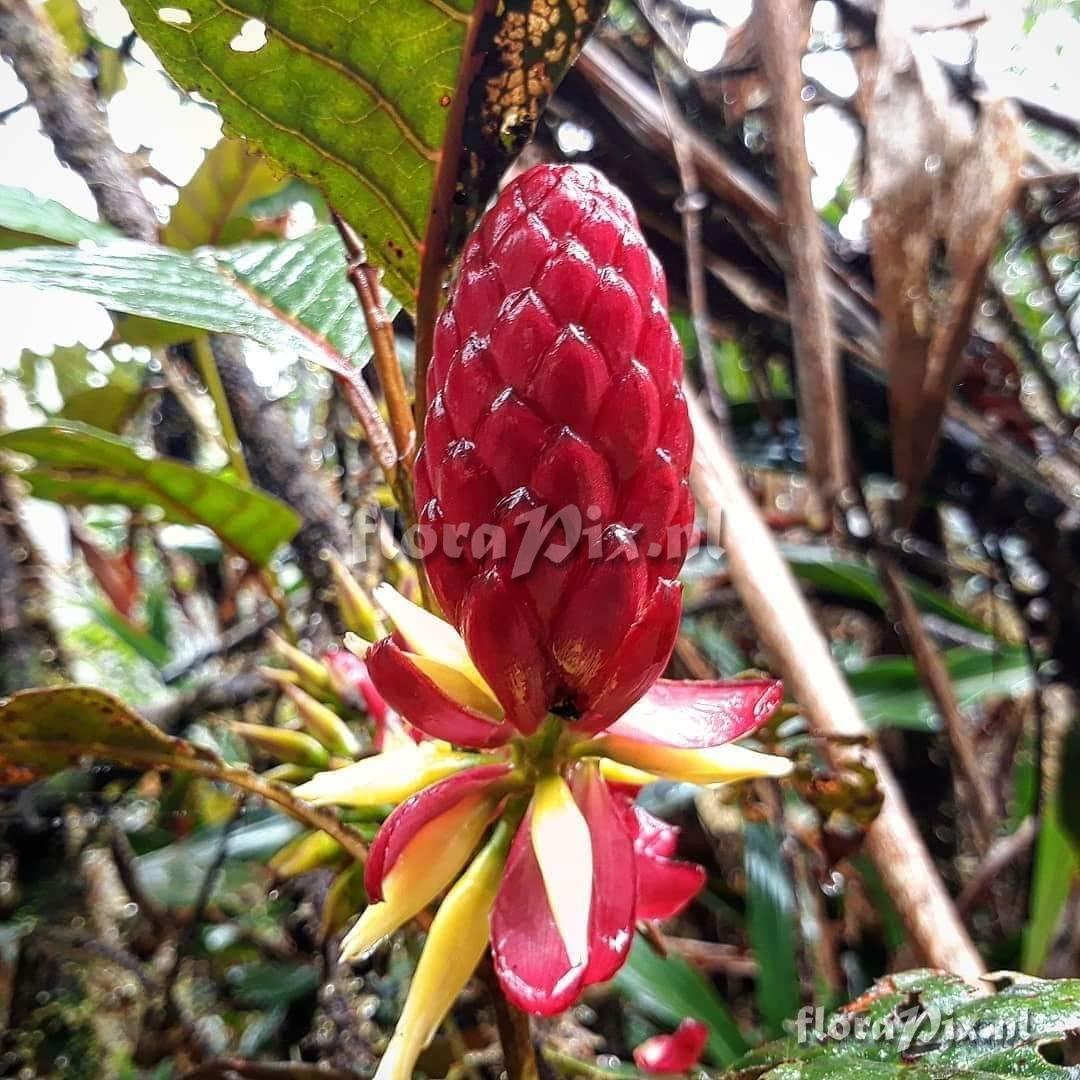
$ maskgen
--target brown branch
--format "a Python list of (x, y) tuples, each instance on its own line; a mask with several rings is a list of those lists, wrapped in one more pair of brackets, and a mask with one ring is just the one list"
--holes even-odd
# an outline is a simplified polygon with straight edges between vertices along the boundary
[(892, 557), (879, 552), (876, 558), (879, 578), (886, 593), (893, 616), (901, 625), (920, 680), (928, 691), (944, 723), (960, 774), (974, 797), (971, 815), (983, 848), (990, 846), (998, 816), (998, 805), (989, 782), (980, 765), (972, 734), (957, 700), (951, 678), (940, 653), (931, 640), (901, 572)]
[(802, 58), (806, 32), (806, 10), (801, 0), (759, 0), (755, 6), (757, 37), (770, 95), (774, 155), (790, 256), (790, 270), (785, 277), (791, 320), (794, 353), (798, 374), (799, 415), (807, 446), (807, 469), (827, 507), (831, 508), (852, 479), (838, 349), (832, 327), (832, 307), (829, 300), (822, 225), (811, 198), (811, 172), (805, 145)]
[(1034, 845), (1038, 831), (1038, 819), (1033, 815), (1024, 819), (1014, 832), (1000, 838), (992, 845), (956, 900), (958, 912), (965, 916), (972, 910), (984, 894), (1010, 865), (1023, 858)]
[(360, 1080), (358, 1073), (327, 1067), (320, 1063), (286, 1062), (267, 1063), (235, 1058), (217, 1058), (183, 1074), (182, 1080), (232, 1080), (237, 1077), (246, 1080)]
[(138, 178), (126, 155), (115, 146), (107, 130), (104, 116), (92, 93), (90, 80), (78, 79), (71, 73), (69, 58), (54, 31), (27, 0), (0, 0), (0, 50), (11, 62), (39, 116), (42, 129), (52, 140), (57, 156), (86, 181), (104, 219), (129, 237), (149, 242), (156, 242), (159, 226), (155, 213), (139, 189)]
[(533, 1040), (530, 1020), (528, 1016), (509, 1002), (502, 990), (489, 959), (485, 959), (480, 966), (479, 973), (488, 991), (496, 1019), (506, 1072), (510, 1080), (540, 1080), (536, 1051)]
[(382, 301), (378, 270), (368, 263), (364, 246), (355, 232), (335, 210), (330, 214), (348, 255), (347, 275), (355, 290), (364, 316), (373, 350), (374, 363), (388, 411), (398, 462), (408, 461), (415, 451), (415, 434), (411, 406), (397, 353), (392, 321)]
[[(927, 963), (975, 980), (986, 970), (959, 918), (932, 861), (889, 764), (871, 740), (871, 734), (790, 571), (744, 485), (733, 457), (718, 437), (692, 390), (687, 395), (697, 442), (690, 480), (710, 522), (720, 524), (709, 538), (724, 544), (731, 577), (767, 648), (774, 655), (792, 693), (806, 713), (813, 733), (822, 738), (836, 768), (860, 756), (874, 770), (884, 797), (881, 813), (868, 831), (866, 845), (915, 945)], [(854, 743), (871, 743), (861, 750)]]
[[(700, 189), (693, 152), (684, 137), (686, 126), (673, 94), (657, 70), (656, 82), (670, 127), (672, 149), (677, 163), (682, 191), (677, 207), (682, 219), (683, 244), (686, 254), (687, 290), (695, 339), (711, 409), (723, 437), (731, 442), (730, 419), (728, 403), (717, 376), (709, 318), (702, 234), (702, 215), (708, 199)], [(678, 117), (679, 123), (672, 123), (672, 117)]]

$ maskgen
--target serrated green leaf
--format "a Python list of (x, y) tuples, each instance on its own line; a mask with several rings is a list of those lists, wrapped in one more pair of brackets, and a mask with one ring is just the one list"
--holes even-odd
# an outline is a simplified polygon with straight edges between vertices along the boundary
[(294, 797), (289, 789), (264, 779), (248, 768), (230, 765), (210, 750), (183, 739), (169, 736), (105, 691), (90, 686), (67, 686), (22, 691), (0, 701), (0, 786), (21, 786), (92, 758), (143, 769), (166, 769), (186, 771), (258, 794), (308, 828), (322, 829), (336, 840), (354, 858), (363, 862), (367, 849), (357, 832), (342, 823), (336, 815)]
[(123, 440), (76, 422), (61, 421), (0, 435), (0, 448), (33, 458), (36, 465), (20, 473), (35, 496), (68, 505), (117, 504), (133, 507), (159, 506), (169, 521), (207, 526), (228, 545), (258, 566), (266, 563), (280, 544), (289, 540), (299, 528), (300, 519), (291, 508), (270, 495), (199, 470), (183, 462), (143, 453)]
[(660, 955), (639, 936), (635, 941), (627, 962), (615, 977), (614, 984), (623, 996), (643, 1013), (673, 1028), (687, 1017), (697, 1018), (708, 1025), (710, 1034), (706, 1053), (716, 1064), (729, 1064), (746, 1049), (746, 1043), (725, 1004), (701, 974), (679, 957)]
[(987, 998), (955, 976), (919, 969), (887, 977), (854, 1002), (820, 1021), (808, 1010), (793, 1035), (748, 1052), (726, 1076), (730, 1079), (749, 1077), (771, 1080), (810, 1080), (836, 1076), (882, 1080), (968, 1080), (1002, 1076), (1022, 1076), (1060, 1080), (1075, 1076), (1075, 1070), (1052, 1065), (1037, 1052), (1038, 1045), (1066, 1038), (1080, 1023), (1080, 980), (1024, 980)]
[[(365, 320), (346, 275), (344, 250), (333, 226), (322, 226), (299, 238), (283, 242), (251, 244), (229, 249), (203, 249), (190, 253), (125, 240), (92, 250), (71, 248), (25, 248), (0, 254), (0, 282), (66, 289), (88, 297), (115, 311), (220, 333), (244, 335), (272, 349), (292, 352), (351, 378), (370, 355)], [(400, 307), (384, 293), (389, 313), (394, 314)]]
[(251, 238), (253, 227), (252, 219), (243, 213), (253, 201), (268, 196), (283, 183), (262, 156), (255, 153), (239, 138), (225, 137), (207, 153), (202, 163), (181, 193), (161, 236), (164, 245), (182, 250), (189, 250), (208, 245), (227, 245)]
[(183, 0), (183, 18), (153, 0), (125, 0), (134, 25), (173, 78), (186, 90), (197, 91), (217, 105), (228, 125), (295, 174), (319, 187), (368, 242), (368, 258), (384, 267), (390, 292), (411, 307), (420, 278), (422, 250), (440, 248), (429, 236), (444, 237), (451, 215), (459, 221), (486, 200), (506, 162), (531, 134), (542, 107), (606, 5), (603, 0), (512, 0), (498, 5), (491, 0), (373, 0), (359, 8), (349, 0), (328, 0), (318, 5)]
[(118, 234), (111, 226), (86, 219), (55, 200), (43, 198), (23, 188), (0, 185), (0, 248), (20, 247), (44, 239), (63, 244), (77, 244), (84, 241), (107, 243), (117, 240)]

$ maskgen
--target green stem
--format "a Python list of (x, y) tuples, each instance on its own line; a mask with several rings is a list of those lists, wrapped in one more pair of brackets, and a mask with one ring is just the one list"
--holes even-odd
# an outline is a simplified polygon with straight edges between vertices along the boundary
[(209, 340), (206, 335), (201, 335), (194, 341), (194, 352), (201, 377), (212, 399), (231, 466), (238, 479), (246, 486), (253, 486), (241, 443)]

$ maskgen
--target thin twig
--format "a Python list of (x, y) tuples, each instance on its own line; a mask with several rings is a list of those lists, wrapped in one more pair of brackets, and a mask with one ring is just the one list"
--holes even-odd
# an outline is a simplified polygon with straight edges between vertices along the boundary
[(217, 1058), (183, 1074), (182, 1080), (231, 1080), (236, 1077), (245, 1080), (360, 1080), (359, 1074), (349, 1071), (326, 1067), (322, 1064), (295, 1062), (259, 1062), (236, 1058)]
[(973, 795), (972, 818), (984, 849), (990, 846), (998, 816), (998, 806), (988, 780), (980, 765), (973, 739), (966, 720), (960, 709), (950, 675), (940, 653), (931, 640), (901, 572), (891, 557), (879, 553), (877, 557), (878, 574), (886, 593), (893, 616), (901, 625), (920, 680), (929, 692), (944, 723), (960, 774)]
[(985, 969), (944, 887), (889, 764), (872, 742), (870, 732), (786, 563), (744, 485), (733, 457), (718, 436), (692, 389), (687, 394), (696, 442), (691, 482), (708, 521), (720, 523), (719, 534), (709, 538), (724, 544), (731, 577), (767, 648), (774, 655), (794, 697), (804, 709), (813, 734), (822, 737), (829, 757), (838, 769), (861, 757), (874, 771), (884, 798), (881, 812), (867, 833), (866, 846), (906, 925), (910, 937), (928, 963), (975, 980)]
[(971, 911), (982, 896), (1011, 864), (1023, 858), (1033, 846), (1038, 830), (1038, 823), (1035, 816), (1029, 816), (1011, 833), (996, 840), (986, 853), (975, 872), (968, 881), (956, 901), (958, 912), (964, 917)]
[[(702, 235), (702, 217), (708, 198), (700, 189), (693, 152), (683, 137), (686, 127), (675, 98), (659, 70), (654, 69), (656, 84), (668, 118), (672, 145), (679, 173), (682, 191), (677, 207), (682, 219), (683, 242), (686, 255), (687, 292), (690, 304), (692, 325), (710, 405), (722, 437), (731, 441), (730, 414), (727, 400), (717, 376), (708, 309)], [(672, 117), (678, 117), (679, 123), (671, 123)]]
[(799, 416), (806, 439), (808, 471), (829, 510), (852, 480), (838, 348), (832, 326), (833, 315), (828, 293), (822, 225), (811, 198), (811, 172), (805, 145), (802, 57), (806, 27), (806, 9), (801, 0), (759, 0), (755, 7), (758, 40), (770, 93), (774, 156), (790, 255), (790, 271), (786, 276), (795, 357), (798, 371)]
[(397, 352), (392, 320), (383, 304), (379, 282), (379, 271), (368, 263), (365, 248), (353, 229), (335, 210), (330, 214), (348, 255), (347, 275), (355, 290), (363, 312), (373, 350), (373, 357), (379, 381), (387, 407), (398, 463), (409, 461), (415, 451), (415, 433), (411, 407)]

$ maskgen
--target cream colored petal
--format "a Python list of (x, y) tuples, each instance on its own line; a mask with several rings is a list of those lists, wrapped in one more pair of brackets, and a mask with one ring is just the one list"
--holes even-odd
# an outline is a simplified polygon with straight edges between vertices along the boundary
[(560, 776), (549, 776), (537, 782), (532, 804), (531, 839), (553, 916), (572, 966), (576, 967), (586, 962), (588, 957), (588, 932), (592, 898), (593, 864), (591, 835), (586, 821), (575, 801), (565, 780)]
[(462, 801), (424, 826), (401, 853), (382, 883), (383, 900), (369, 905), (345, 937), (341, 951), (342, 962), (364, 957), (383, 939), (425, 908), (452, 882), (472, 855), (491, 819), (494, 807), (490, 796), (476, 795)]
[(375, 1080), (411, 1080), (418, 1055), (430, 1041), (481, 959), (488, 945), (490, 913), (499, 887), (512, 833), (503, 821), (496, 829), (492, 838), (443, 900), (432, 924), (400, 1018), (375, 1075)]

